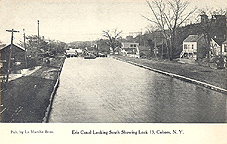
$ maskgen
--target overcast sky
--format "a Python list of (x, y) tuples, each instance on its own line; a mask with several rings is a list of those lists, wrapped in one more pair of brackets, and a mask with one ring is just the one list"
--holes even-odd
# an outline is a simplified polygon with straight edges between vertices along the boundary
[[(144, 32), (149, 24), (149, 22), (140, 15), (150, 16), (151, 14), (149, 8), (146, 3), (146, 0), (75, 0), (56, 0), (52, 1), (48, 0), (0, 0), (0, 40), (6, 43), (10, 43), (10, 33), (5, 31), (8, 29), (14, 29), (20, 31), (20, 33), (15, 33), (15, 43), (22, 39), (23, 29), (25, 29), (26, 35), (37, 35), (37, 20), (40, 20), (40, 35), (46, 38), (54, 39), (66, 42), (86, 40), (95, 40), (102, 37), (102, 30), (112, 30), (116, 28), (123, 31), (123, 36), (128, 35), (132, 32), (138, 32), (142, 31)], [(208, 6), (208, 7), (223, 8), (227, 7), (226, 0), (191, 0), (191, 6), (188, 8), (192, 8), (196, 6), (200, 8)]]

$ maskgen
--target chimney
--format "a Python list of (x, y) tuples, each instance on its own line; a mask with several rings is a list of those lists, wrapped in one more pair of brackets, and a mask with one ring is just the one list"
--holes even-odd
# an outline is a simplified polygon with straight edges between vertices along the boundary
[(208, 22), (208, 16), (205, 14), (200, 15), (201, 17), (201, 23), (205, 23)]

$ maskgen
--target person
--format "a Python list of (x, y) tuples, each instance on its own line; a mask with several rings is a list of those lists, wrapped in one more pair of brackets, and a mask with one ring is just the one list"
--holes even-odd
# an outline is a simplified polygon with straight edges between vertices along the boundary
[(50, 64), (50, 60), (47, 56), (46, 61), (46, 65), (49, 66)]

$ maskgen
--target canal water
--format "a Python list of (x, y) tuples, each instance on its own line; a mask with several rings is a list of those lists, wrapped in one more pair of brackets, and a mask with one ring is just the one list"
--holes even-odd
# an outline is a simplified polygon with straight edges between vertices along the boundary
[(203, 122), (201, 123), (213, 122), (217, 123), (226, 122), (226, 95), (206, 88), (189, 83), (141, 68), (133, 65), (110, 58), (99, 58), (88, 60), (89, 59), (77, 58), (67, 58), (65, 61), (60, 78), (60, 83), (55, 96), (50, 116), (49, 122), (54, 123), (196, 123)]

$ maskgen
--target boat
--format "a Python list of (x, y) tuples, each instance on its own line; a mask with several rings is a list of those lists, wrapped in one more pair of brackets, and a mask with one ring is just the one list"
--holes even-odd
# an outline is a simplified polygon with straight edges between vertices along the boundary
[(90, 55), (84, 56), (84, 59), (95, 59), (97, 57), (93, 54), (88, 54)]

